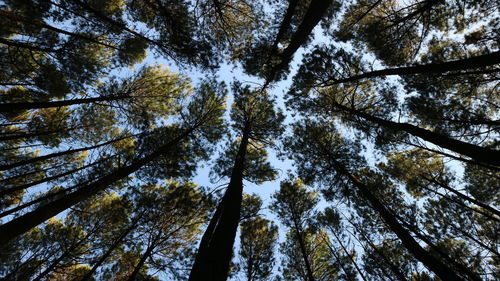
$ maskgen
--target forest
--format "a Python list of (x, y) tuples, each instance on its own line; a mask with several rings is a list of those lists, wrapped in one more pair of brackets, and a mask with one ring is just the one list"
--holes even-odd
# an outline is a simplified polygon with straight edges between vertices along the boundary
[(150, 281), (171, 280), (206, 281), (500, 281), (500, 2), (487, 0), (0, 0), (0, 281)]

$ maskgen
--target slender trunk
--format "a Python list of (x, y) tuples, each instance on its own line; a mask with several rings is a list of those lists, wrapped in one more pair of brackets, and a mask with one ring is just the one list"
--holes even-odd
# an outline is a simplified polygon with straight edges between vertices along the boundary
[(299, 244), (299, 247), (303, 258), (306, 271), (306, 273), (308, 281), (315, 281), (311, 265), (310, 264), (306, 248), (305, 243), (302, 236), (302, 230), (301, 232), (297, 223), (294, 218), (294, 229), (295, 235)]
[(45, 136), (49, 135), (63, 132), (67, 132), (87, 127), (85, 126), (75, 126), (77, 127), (68, 128), (68, 129), (64, 128), (60, 128), (56, 130), (38, 132), (32, 133), (18, 134), (3, 136), (0, 137), (0, 141), (7, 141), (20, 139), (37, 137), (41, 136)]
[(49, 266), (41, 273), (35, 278), (31, 281), (39, 281), (46, 277), (49, 273), (50, 273), (58, 266), (60, 262), (66, 258), (71, 255), (72, 251), (74, 250), (84, 243), (93, 233), (88, 233), (85, 237), (81, 239), (76, 243), (74, 244), (56, 259), (52, 262), (50, 266)]
[(405, 16), (395, 21), (388, 27), (386, 29), (390, 28), (415, 17), (416, 16), (421, 14), (429, 10), (438, 4), (443, 3), (445, 2), (441, 0), (427, 0), (424, 5), (421, 6), (421, 7)]
[(0, 10), (0, 16), (15, 22), (22, 22), (30, 25), (35, 26), (56, 32), (62, 34), (85, 40), (94, 43), (107, 47), (112, 49), (119, 50), (119, 48), (109, 44), (101, 42), (99, 40), (80, 34), (60, 29), (49, 25), (43, 22), (27, 18), (5, 10)]
[(55, 53), (60, 51), (61, 50), (50, 48), (37, 46), (22, 42), (14, 40), (10, 40), (5, 38), (0, 38), (0, 44), (2, 44), (13, 47), (27, 49), (32, 51), (36, 51), (50, 53)]
[(0, 218), (4, 217), (26, 208), (33, 205), (44, 201), (62, 194), (73, 190), (91, 181), (86, 181), (82, 183), (54, 193), (50, 193), (46, 195), (26, 203), (0, 213)]
[[(158, 42), (146, 37), (138, 32), (127, 27), (127, 25), (123, 23), (118, 22), (101, 12), (99, 10), (92, 7), (87, 3), (83, 1), (77, 0), (73, 0), (73, 2), (77, 4), (81, 7), (94, 14), (96, 17), (105, 22), (121, 29), (128, 32), (136, 37), (144, 40), (155, 45), (157, 45), (161, 48), (162, 47)], [(55, 3), (51, 2), (51, 3), (55, 5)], [(76, 14), (80, 17), (81, 15)]]
[(92, 276), (97, 270), (105, 261), (112, 253), (112, 252), (116, 250), (130, 232), (136, 227), (139, 220), (138, 218), (132, 225), (120, 234), (120, 235), (108, 249), (99, 259), (92, 267), (90, 271), (89, 271), (84, 275), (80, 281), (89, 281)]
[(475, 199), (462, 193), (439, 181), (425, 177), (423, 178), (435, 184), (436, 184), (446, 190), (450, 192), (451, 192), (459, 197), (476, 205), (486, 210), (499, 217), (500, 219), (500, 211), (499, 211), (494, 208)]
[(220, 216), (214, 224), (216, 225), (210, 238), (207, 242), (208, 245), (199, 245), (206, 248), (202, 256), (199, 252), (194, 264), (189, 277), (189, 281), (221, 281), (227, 279), (229, 267), (232, 255), (232, 250), (238, 226), (242, 199), (243, 187), (243, 179), (244, 165), (247, 147), (249, 139), (250, 128), (248, 124), (244, 128), (242, 138), (232, 171), (231, 178), (224, 198), (227, 194), (227, 200), (223, 200), (221, 209)]
[(354, 226), (356, 229), (363, 237), (368, 243), (375, 251), (384, 261), (389, 267), (396, 277), (401, 281), (408, 281), (408, 280), (395, 264), (391, 261), (378, 249), (376, 245), (374, 245), (370, 238), (365, 235), (355, 224), (348, 220), (350, 224)]
[(49, 108), (68, 106), (78, 104), (85, 104), (104, 101), (112, 101), (125, 99), (130, 98), (134, 98), (131, 96), (102, 96), (104, 97), (87, 98), (75, 99), (58, 101), (36, 102), (26, 102), (4, 103), (0, 104), (0, 112), (11, 112), (15, 111), (32, 109)]
[(396, 75), (402, 76), (416, 74), (422, 74), (441, 73), (453, 71), (457, 71), (490, 66), (495, 65), (500, 63), (500, 51), (496, 51), (488, 54), (472, 57), (465, 59), (444, 62), (410, 66), (406, 67), (390, 68), (368, 72), (342, 79), (334, 79), (322, 86), (326, 86), (356, 81), (368, 78)]
[(344, 272), (345, 275), (349, 281), (353, 281), (353, 280), (350, 275), (350, 274), (346, 269), (343, 262), (340, 259), (340, 257), (336, 251), (332, 246), (326, 239), (327, 238), (323, 237), (323, 240), (325, 244), (326, 244), (330, 251), (334, 256), (338, 262), (339, 266), (341, 267)]
[(107, 160), (113, 157), (107, 157), (105, 158), (100, 160), (81, 167), (79, 168), (68, 171), (61, 174), (58, 174), (50, 177), (46, 177), (36, 181), (29, 183), (9, 188), (1, 190), (0, 192), (0, 196), (2, 196), (18, 191), (26, 189), (30, 187), (38, 185), (47, 182), (66, 176), (70, 175), (77, 172), (88, 168), (94, 166)]
[(436, 190), (430, 188), (424, 185), (420, 186), (424, 189), (436, 194), (449, 201), (457, 204), (472, 211), (487, 217), (490, 219), (500, 222), (500, 217), (498, 218), (480, 209), (479, 210), (470, 206), (467, 205), (463, 202), (457, 199), (451, 198), (445, 194), (442, 193)]
[(134, 162), (128, 166), (123, 167), (116, 170), (110, 174), (101, 178), (95, 182), (89, 185), (63, 197), (55, 200), (28, 213), (12, 220), (0, 226), (0, 244), (6, 243), (12, 239), (22, 234), (41, 223), (76, 204), (87, 199), (105, 189), (111, 184), (126, 177), (135, 172), (148, 163), (155, 159), (159, 156), (169, 151), (172, 146), (188, 136), (197, 127), (192, 127), (171, 141), (164, 145), (154, 152)]
[(335, 232), (335, 231), (332, 230), (331, 232), (334, 236), (343, 250), (349, 258), (360, 275), (363, 280), (366, 281), (367, 281), (366, 277), (365, 276), (357, 264), (357, 263), (348, 251), (342, 242), (340, 238)]
[(394, 131), (401, 131), (405, 132), (441, 147), (469, 157), (479, 162), (495, 166), (500, 166), (500, 151), (493, 150), (457, 140), (451, 138), (407, 123), (400, 123), (386, 120), (340, 104), (334, 102), (334, 106), (344, 111), (348, 112), (364, 119), (370, 121)]
[(80, 152), (95, 149), (103, 146), (108, 145), (121, 140), (132, 137), (133, 136), (125, 136), (127, 137), (122, 137), (115, 139), (99, 144), (92, 146), (76, 149), (53, 153), (45, 155), (24, 160), (9, 164), (0, 165), (0, 171), (2, 171), (12, 169), (21, 166), (45, 160), (52, 158), (61, 156)]
[(0, 180), (0, 183), (3, 183), (11, 181), (18, 178), (31, 176), (31, 175), (39, 173), (46, 172), (50, 170), (62, 167), (67, 165), (67, 163), (64, 163), (60, 164), (39, 170), (35, 170), (27, 173), (21, 174), (20, 174), (3, 179)]
[(360, 193), (370, 204), (374, 210), (378, 212), (382, 219), (397, 236), (400, 240), (405, 248), (418, 260), (443, 280), (458, 281), (463, 281), (463, 279), (456, 274), (453, 270), (432, 255), (421, 246), (399, 222), (397, 219), (375, 195), (370, 192), (370, 188), (361, 182), (356, 176), (352, 174), (341, 164), (332, 157), (332, 162), (339, 173), (342, 174), (348, 178), (354, 186), (356, 186)]
[(393, 213), (394, 217), (395, 217), (401, 221), (403, 225), (405, 225), (410, 231), (414, 233), (416, 237), (417, 237), (431, 247), (435, 252), (441, 256), (448, 262), (457, 268), (461, 272), (470, 278), (470, 280), (479, 281), (483, 281), (477, 274), (473, 272), (462, 264), (456, 261), (452, 258), (446, 253), (432, 242), (429, 238), (424, 235), (412, 225), (408, 223), (398, 215)]
[(134, 270), (131, 274), (127, 280), (130, 281), (135, 281), (137, 276), (138, 275), (140, 270), (144, 265), (146, 261), (150, 256), (154, 248), (154, 245), (155, 241), (152, 241), (151, 245), (149, 245), (145, 252), (141, 257), (138, 264), (135, 266)]

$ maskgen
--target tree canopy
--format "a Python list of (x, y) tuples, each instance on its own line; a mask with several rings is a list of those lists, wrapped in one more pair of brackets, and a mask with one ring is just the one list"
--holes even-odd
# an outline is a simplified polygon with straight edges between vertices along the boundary
[(0, 249), (0, 280), (76, 280), (186, 280), (193, 281), (256, 280), (349, 281), (470, 281), (500, 279), (500, 110), (500, 7), (496, 1), (390, 0), (8, 0), (0, 1)]

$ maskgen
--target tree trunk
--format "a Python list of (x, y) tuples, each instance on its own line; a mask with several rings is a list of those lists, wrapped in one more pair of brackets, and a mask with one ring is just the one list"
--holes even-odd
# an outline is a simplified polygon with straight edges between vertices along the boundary
[(32, 109), (49, 108), (68, 106), (78, 104), (85, 104), (104, 101), (112, 101), (125, 99), (130, 98), (135, 98), (131, 96), (105, 96), (103, 97), (88, 98), (65, 100), (59, 101), (37, 102), (26, 102), (4, 103), (0, 104), (0, 112), (11, 112), (15, 111)]
[(242, 138), (232, 171), (231, 178), (226, 192), (227, 200), (223, 200), (219, 219), (215, 217), (211, 220), (218, 219), (211, 225), (216, 225), (211, 236), (209, 241), (207, 238), (207, 245), (200, 245), (200, 249), (206, 249), (202, 255), (198, 254), (194, 263), (189, 277), (189, 281), (221, 281), (227, 279), (229, 267), (232, 255), (233, 246), (238, 226), (241, 207), (243, 188), (243, 179), (244, 165), (247, 147), (249, 139), (250, 128), (248, 124), (244, 128)]
[(500, 63), (500, 50), (489, 54), (472, 57), (466, 59), (420, 65), (409, 66), (407, 67), (390, 68), (369, 72), (341, 79), (336, 79), (322, 86), (327, 86), (361, 80), (367, 78), (395, 75), (402, 76), (416, 74), (426, 74), (439, 73), (477, 68), (495, 65)]
[(497, 220), (499, 220), (500, 218), (500, 211), (499, 211), (492, 207), (477, 200), (458, 191), (452, 188), (448, 185), (434, 179), (429, 179), (431, 178), (423, 177), (428, 181), (434, 183), (446, 190), (458, 196), (458, 197), (470, 202), (488, 211), (497, 216), (498, 216)]
[(12, 169), (21, 166), (41, 161), (56, 157), (75, 153), (94, 149), (107, 145), (108, 145), (121, 140), (132, 137), (133, 136), (126, 136), (128, 137), (123, 137), (92, 146), (76, 149), (53, 153), (20, 161), (10, 164), (8, 164), (0, 165), (0, 171), (2, 171)]
[(41, 273), (35, 278), (31, 281), (39, 281), (41, 280), (55, 269), (58, 264), (72, 253), (73, 249), (74, 250), (85, 242), (93, 233), (88, 233), (85, 237), (81, 239), (76, 243), (74, 244), (61, 255), (50, 264), (52, 265), (49, 266)]
[(314, 28), (320, 21), (323, 17), (325, 13), (328, 8), (333, 2), (332, 0), (312, 0), (305, 15), (303, 20), (299, 26), (297, 30), (293, 35), (291, 39), (289, 44), (281, 54), (280, 53), (281, 62), (272, 69), (269, 76), (264, 84), (264, 88), (270, 83), (275, 80), (276, 73), (286, 66), (292, 59), (295, 52), (308, 40), (309, 36)]
[(49, 25), (43, 22), (27, 18), (4, 10), (0, 10), (0, 16), (15, 22), (22, 22), (30, 25), (35, 26), (53, 31), (62, 34), (78, 38), (110, 48), (116, 50), (120, 50), (120, 49), (112, 45), (98, 41), (99, 40), (84, 35), (60, 29)]
[(500, 151), (493, 150), (457, 140), (451, 138), (407, 123), (399, 123), (382, 119), (355, 109), (350, 108), (334, 102), (334, 106), (344, 111), (348, 112), (364, 119), (385, 127), (390, 130), (397, 131), (401, 131), (405, 132), (441, 147), (469, 157), (479, 162), (491, 165), (496, 167), (500, 167)]
[(342, 269), (343, 270), (346, 277), (349, 281), (353, 281), (349, 273), (345, 267), (343, 262), (340, 259), (340, 257), (336, 251), (330, 243), (326, 240), (325, 236), (323, 236), (323, 241), (327, 246), (330, 251), (330, 252), (336, 259), (339, 265)]
[(141, 257), (138, 264), (135, 266), (134, 270), (131, 274), (127, 280), (130, 281), (135, 281), (138, 274), (140, 270), (144, 265), (146, 261), (150, 256), (154, 248), (154, 245), (155, 241), (152, 241), (152, 244), (148, 246), (148, 247), (145, 252)]
[(300, 230), (298, 225), (294, 217), (294, 231), (298, 241), (300, 250), (303, 258), (306, 271), (306, 273), (308, 281), (315, 281), (311, 265), (310, 264), (306, 248), (305, 243), (302, 236), (302, 231)]
[(74, 173), (88, 168), (96, 165), (112, 158), (112, 156), (97, 161), (73, 170), (67, 171), (63, 173), (48, 177), (45, 177), (39, 180), (29, 183), (9, 188), (1, 190), (0, 192), (0, 196), (2, 196), (18, 191), (26, 189), (30, 187), (38, 185), (47, 182), (66, 176), (70, 175)]
[(479, 281), (483, 281), (477, 274), (473, 272), (462, 264), (456, 261), (452, 258), (446, 253), (432, 242), (429, 238), (424, 235), (411, 224), (406, 222), (398, 215), (393, 213), (394, 216), (402, 222), (402, 224), (406, 226), (410, 231), (414, 233), (416, 237), (417, 237), (428, 245), (438, 254), (444, 258), (448, 262), (454, 266), (461, 272), (470, 278), (470, 280)]
[(299, 1), (297, 0), (289, 0), (288, 3), (287, 9), (285, 13), (284, 17), (279, 27), (279, 29), (274, 42), (273, 43), (272, 48), (271, 50), (272, 54), (277, 50), (279, 43), (282, 39), (282, 38), (285, 33), (290, 27), (291, 22), (292, 18), (295, 13), (295, 10)]
[(359, 267), (357, 263), (351, 255), (347, 250), (341, 240), (336, 233), (335, 233), (333, 229), (331, 232), (334, 236), (343, 250), (349, 258), (360, 275), (363, 280), (366, 281), (367, 281), (366, 277), (365, 276)]
[(5, 38), (0, 38), (0, 44), (3, 44), (7, 46), (26, 49), (33, 51), (36, 51), (50, 53), (56, 53), (60, 51), (59, 49), (48, 48), (46, 47), (37, 46), (22, 42), (14, 40), (10, 40)]
[(99, 259), (92, 267), (90, 271), (89, 271), (84, 275), (80, 281), (89, 281), (92, 276), (97, 270), (112, 253), (123, 241), (130, 232), (136, 227), (138, 222), (140, 222), (138, 218), (132, 225), (120, 234), (120, 235), (115, 241), (108, 249)]
[(1, 218), (14, 213), (18, 211), (26, 208), (33, 205), (44, 201), (48, 199), (56, 196), (73, 190), (80, 187), (85, 184), (86, 184), (91, 181), (84, 181), (82, 184), (78, 184), (63, 190), (54, 193), (50, 193), (41, 197), (38, 198), (31, 201), (15, 207), (13, 208), (0, 213), (0, 218)]
[[(60, 128), (56, 130), (38, 132), (21, 134), (16, 134), (12, 135), (8, 134), (7, 136), (0, 136), (0, 141), (7, 141), (20, 139), (37, 137), (41, 136), (45, 136), (63, 132), (67, 132), (87, 127), (85, 126), (75, 126), (77, 127), (67, 128)], [(2, 134), (5, 135), (5, 133)]]
[(378, 212), (382, 219), (397, 236), (400, 240), (405, 248), (418, 260), (443, 280), (456, 281), (463, 281), (463, 279), (456, 274), (453, 270), (432, 255), (423, 248), (420, 245), (400, 223), (397, 219), (385, 206), (377, 197), (370, 192), (370, 188), (361, 182), (356, 176), (352, 174), (341, 164), (332, 158), (332, 162), (339, 173), (347, 177), (353, 185), (357, 187), (360, 193), (370, 204), (374, 210)]
[(159, 156), (166, 153), (172, 146), (188, 136), (197, 127), (192, 127), (171, 141), (161, 147), (156, 151), (134, 162), (128, 166), (120, 168), (108, 175), (101, 178), (95, 182), (74, 192), (40, 207), (33, 211), (12, 220), (0, 226), (0, 244), (6, 243), (12, 239), (22, 234), (41, 223), (76, 204), (87, 199), (105, 189), (111, 184), (126, 177), (140, 169), (141, 167), (155, 159)]
[(354, 226), (356, 229), (363, 237), (367, 242), (384, 261), (389, 267), (395, 276), (401, 281), (408, 281), (408, 280), (395, 264), (391, 261), (378, 249), (376, 245), (374, 245), (370, 238), (365, 235), (358, 227), (358, 226), (348, 220), (350, 224)]

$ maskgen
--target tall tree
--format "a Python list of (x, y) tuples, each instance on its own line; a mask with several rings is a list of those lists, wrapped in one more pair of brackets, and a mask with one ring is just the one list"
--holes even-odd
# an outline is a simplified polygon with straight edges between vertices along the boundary
[(282, 131), (281, 121), (285, 118), (280, 111), (275, 111), (273, 107), (273, 99), (265, 92), (253, 90), (248, 86), (244, 87), (236, 83), (233, 87), (235, 98), (231, 112), (232, 126), (239, 136), (239, 141), (223, 154), (217, 164), (215, 171), (222, 176), (231, 178), (227, 189), (212, 218), (202, 238), (190, 275), (189, 280), (226, 280), (232, 255), (233, 246), (239, 222), (243, 192), (243, 179), (259, 183), (272, 179), (276, 176), (266, 159), (265, 145), (272, 145), (272, 138), (280, 135)]

